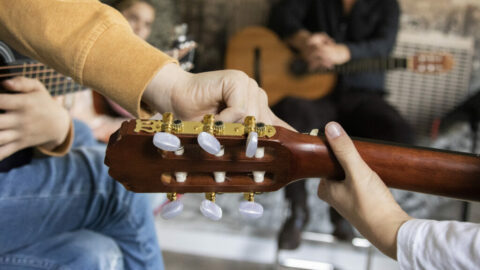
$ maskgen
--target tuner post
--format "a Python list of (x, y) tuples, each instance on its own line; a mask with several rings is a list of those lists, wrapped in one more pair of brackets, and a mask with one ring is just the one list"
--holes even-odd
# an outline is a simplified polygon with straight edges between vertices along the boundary
[(254, 192), (247, 192), (249, 193), (244, 193), (244, 199), (250, 202), (254, 202), (254, 196), (255, 196)]
[(256, 120), (254, 116), (246, 116), (244, 122), (245, 129), (245, 133), (247, 134), (251, 132), (255, 131), (256, 124)]
[(173, 121), (173, 114), (170, 112), (165, 112), (162, 116), (162, 128), (161, 126), (162, 131), (167, 133), (171, 133), (172, 129)]
[(210, 201), (213, 202), (215, 202), (216, 198), (216, 193), (214, 192), (208, 192), (210, 193), (205, 193), (205, 198)]
[(224, 125), (223, 121), (215, 121), (214, 124), (214, 134), (217, 135), (223, 135), (225, 128), (225, 123)]
[(184, 125), (183, 121), (179, 119), (177, 119), (173, 121), (172, 130), (175, 133), (181, 133), (183, 131)]
[(213, 134), (214, 132), (214, 120), (215, 122), (214, 115), (212, 114), (209, 114), (205, 115), (202, 122), (203, 124), (203, 131), (208, 133)]
[(177, 199), (177, 193), (175, 192), (171, 193), (167, 193), (167, 199), (170, 201), (176, 201)]

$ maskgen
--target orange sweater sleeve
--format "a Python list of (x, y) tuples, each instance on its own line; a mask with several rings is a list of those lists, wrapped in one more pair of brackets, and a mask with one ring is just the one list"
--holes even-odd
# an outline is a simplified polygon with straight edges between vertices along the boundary
[(141, 110), (141, 99), (143, 92), (158, 70), (166, 64), (176, 61), (134, 35), (127, 22), (119, 12), (95, 0), (0, 0), (0, 39), (22, 53), (48, 65), (65, 74), (72, 77), (79, 83), (93, 88), (112, 99), (137, 117), (148, 117), (149, 113)]

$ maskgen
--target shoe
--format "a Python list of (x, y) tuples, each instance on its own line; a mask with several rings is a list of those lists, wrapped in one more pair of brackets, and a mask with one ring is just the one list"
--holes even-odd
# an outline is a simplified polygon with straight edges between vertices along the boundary
[(301, 240), (301, 235), (308, 222), (309, 218), (309, 212), (306, 206), (296, 206), (292, 208), (292, 212), (290, 216), (283, 225), (278, 237), (278, 248), (285, 250), (293, 250), (298, 248), (300, 244)]
[(338, 239), (342, 241), (352, 241), (355, 236), (354, 233), (353, 226), (345, 219), (334, 209), (330, 207), (330, 219), (334, 228), (334, 230), (332, 234)]

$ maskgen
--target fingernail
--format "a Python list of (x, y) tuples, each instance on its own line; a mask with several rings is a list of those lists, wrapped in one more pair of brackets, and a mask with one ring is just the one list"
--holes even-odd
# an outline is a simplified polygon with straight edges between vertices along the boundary
[(327, 123), (326, 129), (326, 133), (331, 139), (339, 137), (342, 134), (343, 130), (341, 126), (337, 123), (336, 122), (332, 122), (328, 124)]

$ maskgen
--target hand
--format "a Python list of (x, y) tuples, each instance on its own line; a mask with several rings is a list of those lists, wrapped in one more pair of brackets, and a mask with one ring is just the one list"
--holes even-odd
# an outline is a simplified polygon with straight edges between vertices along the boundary
[(351, 57), (350, 51), (346, 45), (341, 44), (337, 44), (333, 42), (330, 42), (319, 47), (313, 52), (309, 56), (308, 61), (310, 70), (314, 70), (319, 68), (323, 68), (332, 69), (336, 65), (340, 65), (345, 63), (349, 61)]
[(354, 145), (352, 141), (338, 123), (332, 122), (326, 125), (325, 132), (327, 139), (335, 155), (345, 172), (346, 177), (344, 181), (331, 181), (323, 179), (320, 183), (318, 190), (318, 196), (332, 206), (354, 226), (358, 229), (361, 234), (365, 237), (374, 245), (387, 255), (395, 259), (396, 257), (396, 239), (397, 233), (401, 225), (411, 218), (404, 212), (396, 202), (387, 187), (375, 172), (371, 170), (361, 157)]
[(243, 120), (245, 116), (251, 115), (256, 117), (257, 121), (286, 127), (292, 129), (289, 125), (275, 116), (269, 107), (266, 93), (259, 87), (255, 81), (242, 72), (232, 70), (208, 72), (196, 74), (192, 74), (184, 71), (175, 64), (168, 64), (160, 70), (145, 91), (142, 99), (149, 105), (161, 112), (171, 112), (177, 117), (184, 120), (196, 121), (200, 121), (205, 114), (214, 114), (217, 119), (226, 122), (238, 122)]
[(4, 93), (0, 94), (0, 109), (6, 112), (0, 114), (0, 161), (18, 151), (25, 148), (35, 146), (41, 146), (48, 150), (51, 150), (63, 143), (68, 133), (70, 124), (70, 118), (67, 111), (53, 100), (45, 88), (38, 80), (30, 79), (23, 77), (18, 77), (1, 82), (2, 88), (15, 93)]

